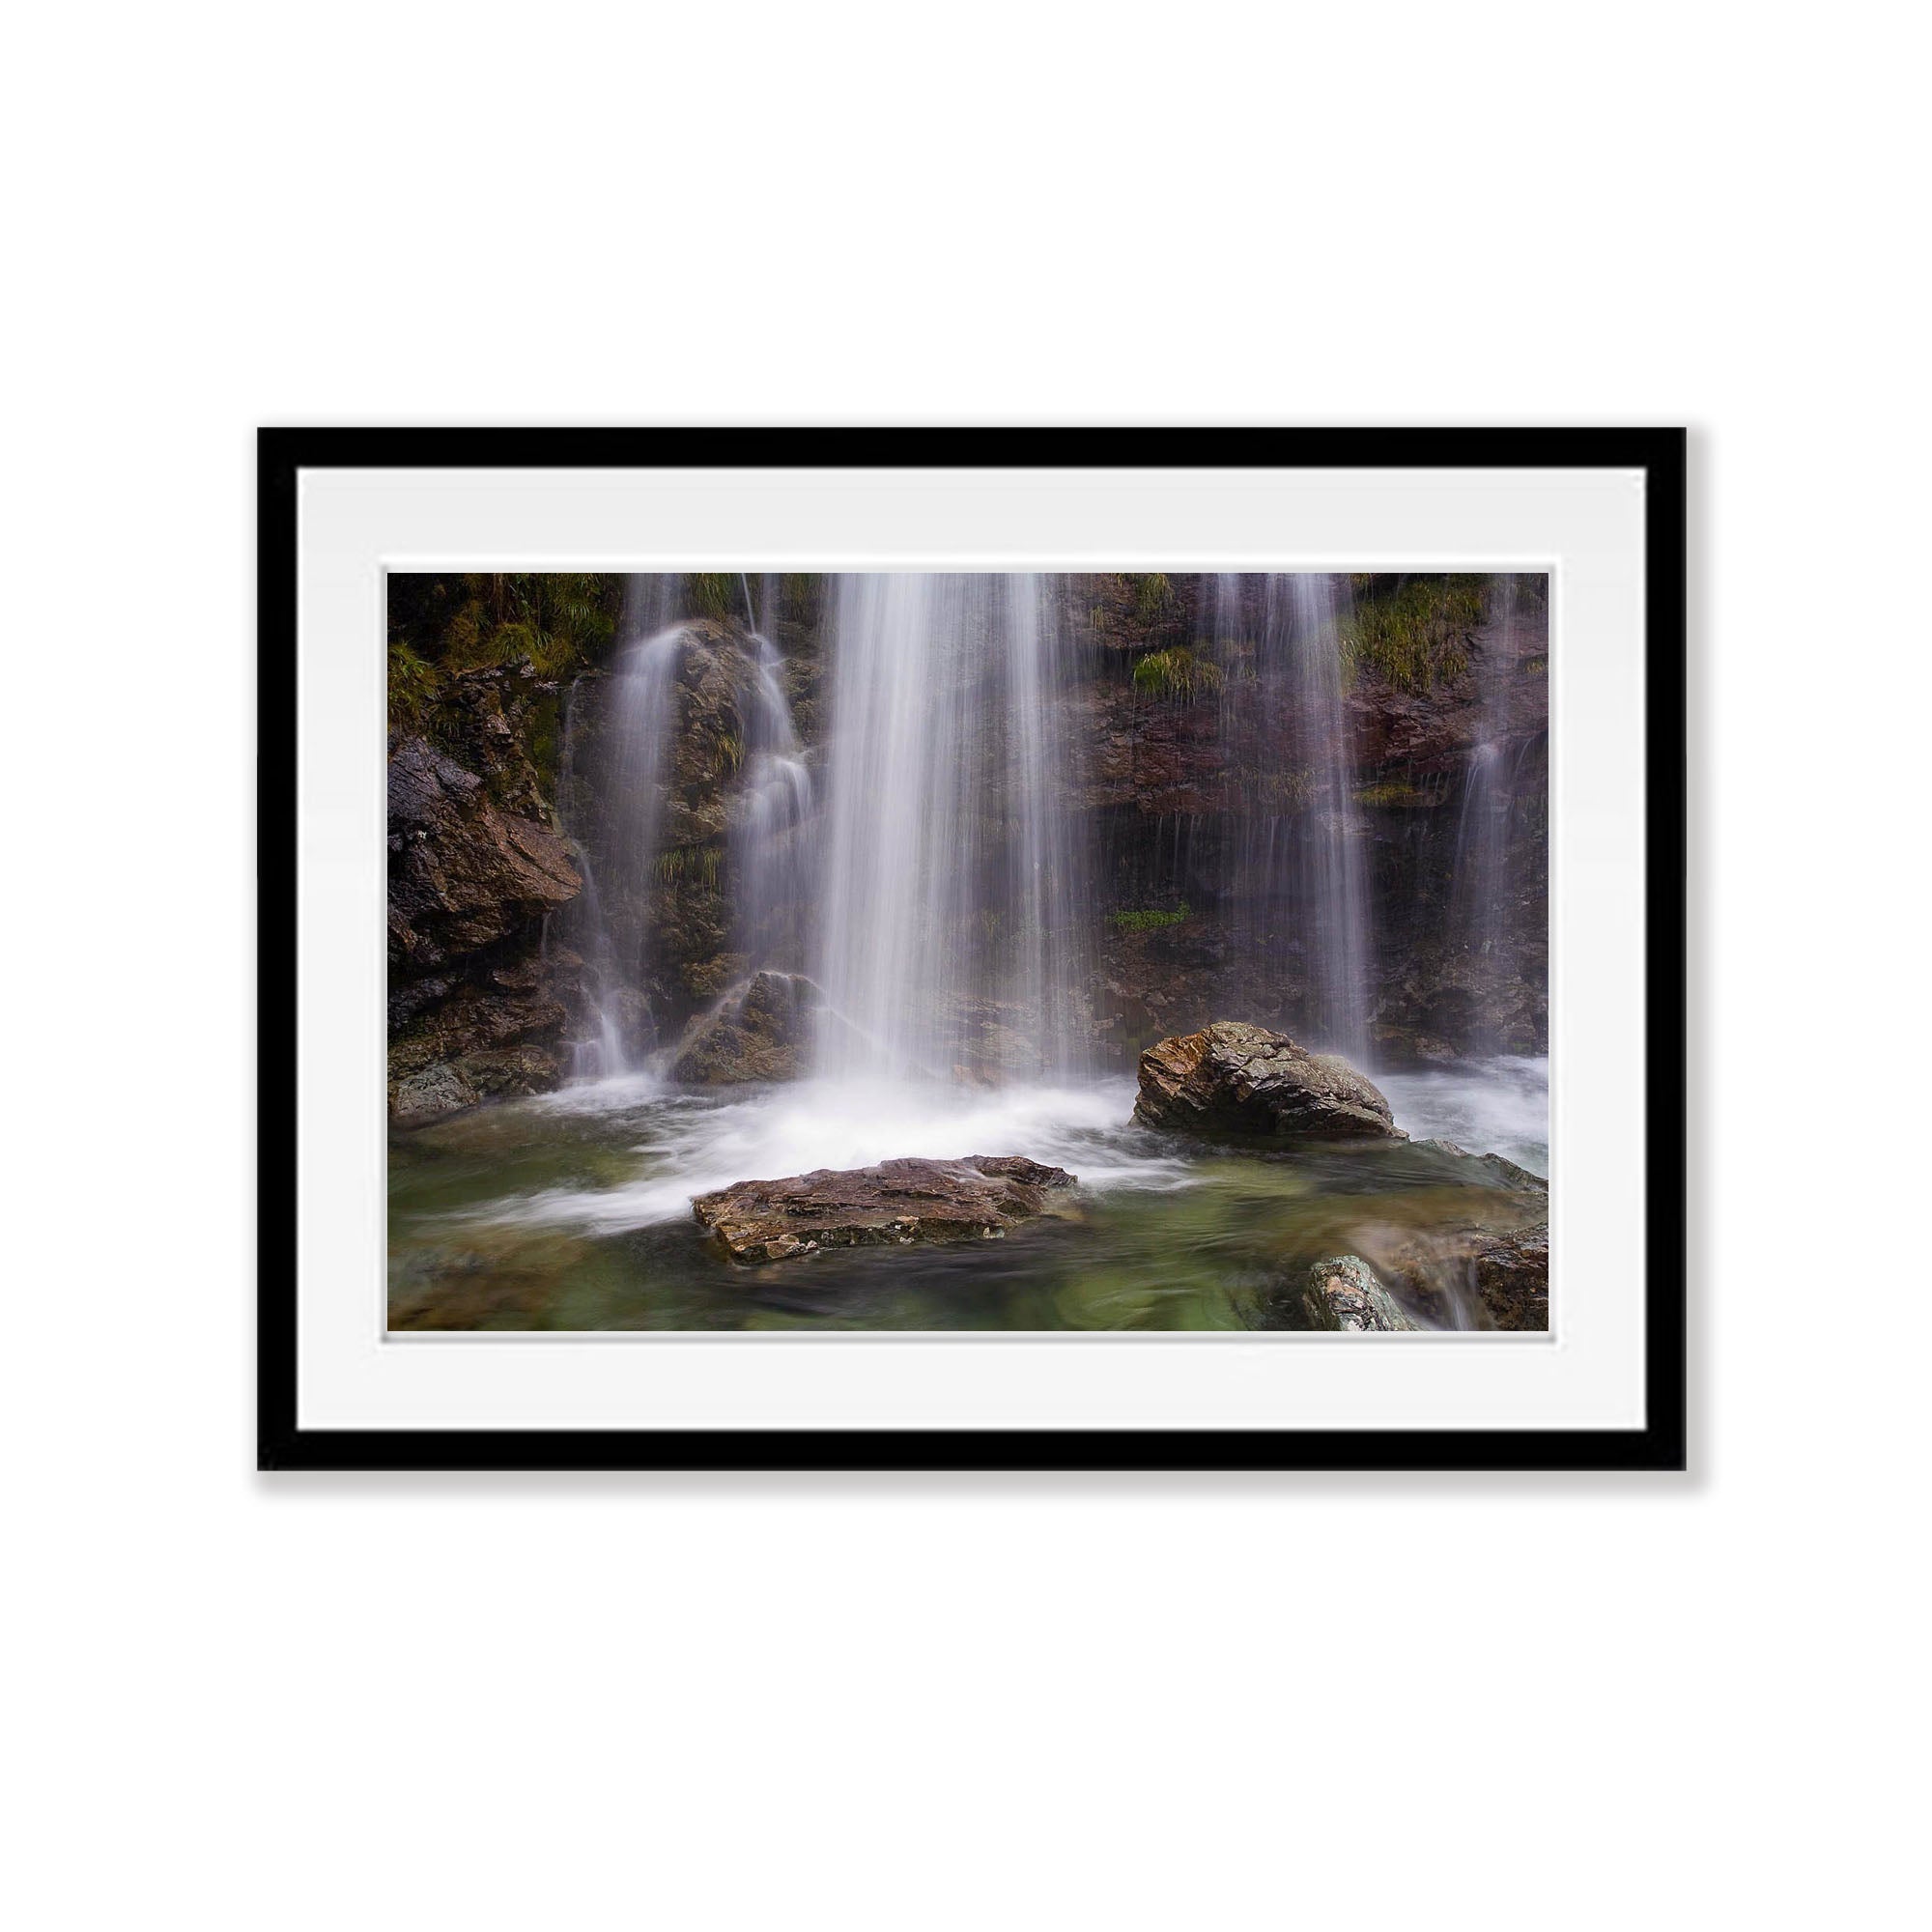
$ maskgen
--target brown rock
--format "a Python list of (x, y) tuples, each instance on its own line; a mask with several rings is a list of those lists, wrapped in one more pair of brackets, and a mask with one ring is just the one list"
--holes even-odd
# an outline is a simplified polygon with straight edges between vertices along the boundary
[(695, 1199), (693, 1211), (736, 1262), (755, 1264), (805, 1256), (828, 1248), (1001, 1238), (1009, 1228), (1049, 1210), (1049, 1194), (1072, 1187), (1076, 1177), (1020, 1156), (973, 1156), (958, 1160), (895, 1159), (859, 1170), (824, 1170), (781, 1179), (746, 1182)]
[(1163, 1039), (1141, 1055), (1134, 1120), (1141, 1124), (1207, 1134), (1313, 1141), (1366, 1138), (1406, 1139), (1394, 1125), (1390, 1106), (1381, 1093), (1339, 1056), (1310, 1054), (1286, 1036), (1242, 1023), (1219, 1021), (1197, 1033)]
[(582, 885), (564, 838), (537, 820), (502, 811), (489, 802), (483, 781), (418, 738), (405, 741), (390, 758), (388, 771), (389, 952), (392, 973), (413, 979), (478, 952), (531, 924), (576, 896)]

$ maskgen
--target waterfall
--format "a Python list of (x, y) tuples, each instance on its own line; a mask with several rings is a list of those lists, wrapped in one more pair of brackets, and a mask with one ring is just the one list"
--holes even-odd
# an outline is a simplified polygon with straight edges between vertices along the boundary
[(1513, 774), (1505, 770), (1510, 688), (1518, 656), (1517, 582), (1506, 575), (1492, 579), (1489, 629), (1476, 653), (1479, 737), (1471, 752), (1457, 826), (1451, 916), (1462, 943), (1497, 971), (1503, 968), (1509, 824), (1513, 804)]
[(746, 954), (749, 973), (769, 965), (802, 970), (806, 941), (800, 924), (810, 896), (814, 791), (810, 771), (798, 741), (784, 689), (782, 657), (764, 635), (753, 635), (755, 653), (745, 696), (746, 760), (742, 793), (733, 832), (737, 899), (734, 926), (737, 947)]
[(1330, 573), (1274, 573), (1262, 578), (1208, 577), (1198, 582), (1197, 648), (1213, 648), (1223, 671), (1219, 731), (1235, 822), (1223, 869), (1236, 952), (1232, 996), (1290, 1005), (1291, 982), (1300, 990), (1298, 1033), (1311, 1043), (1364, 1062), (1367, 1048), (1368, 974), (1373, 955), (1364, 840), (1354, 798), (1356, 772), (1343, 682), (1342, 637), (1350, 608), (1347, 579)]
[(1059, 586), (1035, 575), (849, 575), (838, 581), (834, 617), (835, 675), (817, 976), (832, 1007), (818, 1041), (821, 1067), (841, 1075), (1036, 1075), (1065, 1070), (1076, 1060), (1074, 1013), (1083, 989), (1084, 855), (1074, 848), (1063, 696), (1067, 681)]
[(1312, 1032), (1320, 1043), (1361, 1064), (1367, 1059), (1368, 977), (1370, 964), (1366, 858), (1354, 799), (1354, 756), (1342, 682), (1341, 629), (1348, 612), (1348, 580), (1331, 574), (1299, 573), (1270, 579), (1268, 635), (1273, 649), (1285, 642), (1290, 662), (1299, 767), (1309, 777), (1309, 805), (1294, 850), (1300, 902), (1311, 918), (1314, 964)]
[[(767, 971), (817, 981), (813, 1065), (831, 1077), (1025, 1080), (1080, 1074), (1094, 1052), (1093, 962), (1108, 930), (1087, 846), (1100, 836), (1075, 763), (1093, 742), (1091, 680), (1074, 677), (1066, 578), (1025, 574), (845, 574), (826, 582), (823, 614), (804, 667), (789, 667), (775, 642), (783, 587), (776, 574), (633, 579), (613, 674), (574, 686), (565, 723), (563, 814), (584, 856), (585, 888), (568, 931), (583, 956), (585, 1033), (574, 1056), (581, 1075), (631, 1071), (692, 1011), (698, 982), (671, 984), (652, 924), (668, 917), (661, 847), (724, 838), (724, 867), (709, 873), (726, 934), (705, 1003)], [(1206, 576), (1192, 581), (1197, 684), (1175, 703), (1161, 745), (1208, 761), (1186, 783), (1226, 793), (1219, 808), (1189, 802), (1158, 818), (1134, 871), (1199, 881), (1194, 920), (1171, 945), (1214, 945), (1212, 919), (1228, 935), (1226, 965), (1214, 965), (1216, 1007), (1282, 1026), (1310, 1042), (1365, 1061), (1372, 949), (1366, 859), (1344, 671), (1349, 580), (1321, 573)], [(1477, 779), (1464, 805), (1465, 838), (1492, 842), (1505, 835)], [(803, 747), (787, 696), (792, 678), (815, 693), (813, 749)], [(1473, 846), (1468, 871), (1490, 901), (1495, 867)]]
[(663, 781), (677, 720), (677, 670), (682, 633), (675, 625), (634, 642), (621, 653), (599, 724), (597, 751), (579, 773), (582, 679), (573, 686), (566, 713), (563, 781), (559, 788), (566, 826), (576, 838), (584, 884), (574, 929), (582, 941), (584, 1003), (595, 1034), (573, 1044), (573, 1070), (579, 1077), (606, 1077), (634, 1071), (649, 1013), (642, 983), (652, 868), (656, 859)]
[[(763, 634), (695, 618), (697, 579), (662, 573), (628, 580), (621, 645), (608, 679), (578, 679), (565, 707), (559, 790), (560, 816), (577, 844), (584, 889), (563, 924), (582, 958), (582, 1034), (572, 1044), (572, 1074), (589, 1079), (638, 1071), (680, 1015), (651, 1009), (652, 906), (666, 891), (659, 874), (664, 846), (691, 837), (687, 805), (666, 806), (680, 774), (679, 734), (703, 718), (715, 748), (735, 747), (737, 770), (722, 765), (730, 853), (732, 942), (753, 973), (768, 965), (797, 971), (804, 963), (803, 909), (810, 897), (814, 785), (786, 700), (783, 657)], [(756, 615), (751, 579), (740, 573), (723, 580)], [(769, 622), (778, 582), (768, 576), (761, 584)], [(704, 580), (713, 610), (718, 579)]]

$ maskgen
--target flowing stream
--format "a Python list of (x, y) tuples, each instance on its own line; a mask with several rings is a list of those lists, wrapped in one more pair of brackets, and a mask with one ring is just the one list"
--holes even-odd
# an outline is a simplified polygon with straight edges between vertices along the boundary
[[(1439, 1155), (1410, 1143), (1266, 1159), (1188, 1146), (1130, 1124), (1134, 1083), (1119, 1078), (967, 1091), (946, 1081), (821, 1079), (753, 1090), (678, 1090), (638, 1077), (586, 1084), (457, 1117), (410, 1136), (391, 1153), (391, 1323), (401, 1327), (612, 1328), (1244, 1329), (1282, 1265), (1343, 1251), (1379, 1255), (1487, 1204)], [(911, 1155), (948, 1156), (1015, 1151), (1075, 1172), (1081, 1182), (1076, 1215), (1035, 1222), (1000, 1243), (832, 1251), (805, 1263), (747, 1268), (721, 1263), (690, 1213), (692, 1195), (738, 1180)], [(1437, 1135), (1547, 1171), (1547, 1063), (1524, 1060), (1382, 1079), (1400, 1123), (1420, 1142)]]

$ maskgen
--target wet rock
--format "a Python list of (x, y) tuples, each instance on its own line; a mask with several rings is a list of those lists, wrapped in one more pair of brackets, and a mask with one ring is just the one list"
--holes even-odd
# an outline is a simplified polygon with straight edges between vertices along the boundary
[(1457, 1227), (1410, 1238), (1377, 1255), (1380, 1272), (1405, 1301), (1440, 1325), (1475, 1327), (1505, 1331), (1547, 1331), (1549, 1325), (1548, 1222), (1540, 1221), (1512, 1228)]
[(1414, 1332), (1418, 1326), (1401, 1309), (1364, 1260), (1352, 1254), (1320, 1260), (1309, 1268), (1300, 1297), (1304, 1325), (1311, 1330), (1352, 1332)]
[(1510, 1235), (1494, 1237), (1479, 1246), (1471, 1259), (1477, 1291), (1492, 1324), (1499, 1330), (1543, 1331), (1548, 1329), (1548, 1237), (1547, 1225)]
[(1201, 1032), (1163, 1039), (1141, 1055), (1134, 1120), (1141, 1124), (1216, 1136), (1264, 1137), (1274, 1140), (1405, 1139), (1382, 1094), (1339, 1056), (1311, 1054), (1284, 1035), (1243, 1023), (1216, 1021)]
[(582, 883), (566, 842), (541, 819), (504, 809), (497, 798), (511, 796), (539, 808), (494, 682), (459, 679), (470, 701), (450, 714), (474, 736), (483, 776), (467, 769), (420, 736), (397, 744), (388, 763), (389, 1076), (392, 1118), (400, 1124), (423, 1124), (495, 1093), (538, 1093), (555, 1085), (555, 1061), (545, 1051), (560, 1038), (568, 1010), (548, 983), (540, 952), (544, 918), (578, 895)]
[(418, 1127), (472, 1108), (487, 1098), (527, 1096), (554, 1091), (560, 1083), (560, 1061), (555, 1054), (540, 1046), (526, 1044), (500, 1050), (469, 1053), (440, 1062), (392, 1082), (388, 1093), (391, 1124), (404, 1128)]
[(389, 953), (392, 978), (420, 980), (539, 923), (545, 914), (574, 899), (582, 885), (564, 839), (538, 820), (503, 811), (490, 802), (483, 781), (416, 737), (400, 744), (388, 765), (388, 899)]
[(552, 816), (542, 779), (530, 755), (537, 705), (544, 697), (554, 696), (558, 686), (543, 679), (527, 657), (506, 665), (477, 668), (449, 676), (438, 696), (437, 733), (466, 768), (481, 775), (489, 800), (513, 814), (547, 822)]
[(560, 1037), (566, 1021), (565, 1006), (541, 990), (530, 993), (501, 990), (486, 985), (464, 984), (445, 1002), (409, 1020), (391, 1038), (388, 1054), (389, 1079), (395, 1084), (440, 1063), (456, 1061), (469, 1055), (498, 1053), (513, 1047), (554, 1045)]
[(467, 1054), (451, 1065), (481, 1097), (528, 1096), (554, 1091), (560, 1083), (560, 1064), (557, 1055), (536, 1044), (524, 1044), (501, 1051)]
[(801, 976), (763, 970), (727, 996), (714, 1010), (694, 1020), (687, 1029), (671, 1065), (671, 1078), (683, 1084), (715, 1085), (796, 1079), (808, 1071), (816, 1017), (824, 1004), (817, 985)]
[(1052, 1196), (1074, 1185), (1072, 1174), (1018, 1156), (979, 1156), (957, 1160), (895, 1159), (859, 1170), (823, 1170), (781, 1179), (746, 1182), (695, 1199), (693, 1211), (735, 1262), (754, 1264), (807, 1256), (828, 1248), (953, 1242), (1001, 1237), (1011, 1227), (1050, 1210)]
[(390, 1091), (390, 1118), (393, 1124), (402, 1128), (419, 1127), (474, 1106), (481, 1096), (452, 1065), (440, 1064), (400, 1081)]

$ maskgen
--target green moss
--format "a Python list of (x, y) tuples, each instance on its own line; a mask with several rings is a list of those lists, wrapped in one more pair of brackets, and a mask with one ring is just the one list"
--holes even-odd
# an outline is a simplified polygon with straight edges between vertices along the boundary
[(1126, 932), (1145, 932), (1177, 926), (1191, 916), (1191, 907), (1184, 901), (1175, 910), (1140, 909), (1115, 911), (1108, 916), (1110, 922), (1117, 929)]
[(557, 696), (552, 696), (540, 699), (532, 708), (527, 733), (528, 757), (537, 774), (544, 795), (554, 800), (556, 794), (560, 759), (562, 708)]
[(1371, 808), (1417, 808), (1432, 807), (1438, 802), (1436, 795), (1403, 781), (1387, 781), (1357, 787), (1352, 795), (1357, 806)]
[(1136, 691), (1165, 701), (1185, 705), (1221, 690), (1224, 677), (1219, 667), (1208, 660), (1198, 658), (1190, 646), (1178, 646), (1150, 653), (1135, 663), (1132, 675)]

